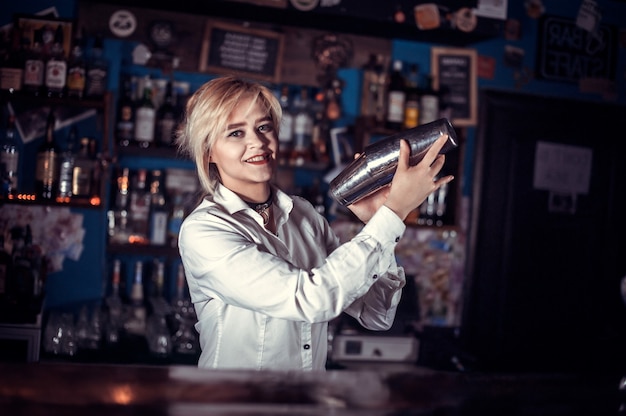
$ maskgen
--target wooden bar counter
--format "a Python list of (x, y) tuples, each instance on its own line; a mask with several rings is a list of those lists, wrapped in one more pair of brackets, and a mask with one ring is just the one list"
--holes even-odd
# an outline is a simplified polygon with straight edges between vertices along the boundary
[(601, 376), (489, 374), (440, 372), (417, 368), (407, 370), (381, 371), (267, 372), (211, 370), (199, 369), (194, 366), (151, 366), (51, 363), (9, 364), (0, 364), (0, 415), (46, 415), (186, 415), (456, 415), (542, 415), (622, 415), (620, 408), (626, 401), (619, 377)]

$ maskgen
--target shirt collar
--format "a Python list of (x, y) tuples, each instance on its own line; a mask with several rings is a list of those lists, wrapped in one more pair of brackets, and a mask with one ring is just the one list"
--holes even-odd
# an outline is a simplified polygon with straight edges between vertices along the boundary
[[(218, 185), (211, 199), (217, 204), (223, 207), (231, 215), (239, 211), (251, 208), (235, 193), (221, 184)], [(272, 184), (271, 186), (275, 196), (274, 203), (274, 215), (278, 218), (288, 215), (291, 211), (293, 207), (293, 201), (291, 197)]]

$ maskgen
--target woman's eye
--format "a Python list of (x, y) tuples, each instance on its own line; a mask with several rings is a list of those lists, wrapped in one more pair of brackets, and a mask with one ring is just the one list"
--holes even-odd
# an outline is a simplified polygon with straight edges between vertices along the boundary
[(271, 124), (263, 124), (265, 125), (261, 125), (258, 129), (262, 132), (266, 132), (265, 133), (273, 131), (273, 125)]
[(228, 134), (228, 137), (241, 137), (243, 134), (244, 133), (240, 130), (236, 130), (231, 132)]

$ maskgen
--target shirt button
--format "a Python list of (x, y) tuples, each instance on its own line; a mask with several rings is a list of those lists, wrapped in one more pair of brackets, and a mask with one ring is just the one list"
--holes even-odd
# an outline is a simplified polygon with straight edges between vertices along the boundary
[(377, 273), (376, 275), (375, 273), (372, 277), (373, 279), (377, 279), (378, 277)]
[(311, 348), (309, 344), (306, 344), (302, 347), (306, 350), (309, 350)]

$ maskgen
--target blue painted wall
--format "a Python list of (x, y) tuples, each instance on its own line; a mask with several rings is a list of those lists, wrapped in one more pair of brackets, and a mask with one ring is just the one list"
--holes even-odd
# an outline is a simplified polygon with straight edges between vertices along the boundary
[[(519, 40), (508, 41), (501, 37), (471, 45), (481, 55), (495, 58), (496, 66), (492, 79), (478, 78), (479, 89), (484, 87), (599, 102), (604, 99), (599, 93), (582, 93), (576, 85), (533, 79), (538, 31), (538, 21), (526, 15), (524, 1), (510, 0), (508, 15), (521, 23), (521, 36)], [(104, 212), (89, 210), (79, 210), (84, 216), (86, 232), (85, 249), (79, 261), (65, 260), (63, 272), (50, 274), (46, 287), (48, 306), (55, 306), (100, 297), (103, 292), (103, 283), (108, 277), (108, 272), (103, 254), (106, 234)], [(34, 13), (54, 5), (62, 18), (75, 18), (75, 0), (22, 0), (18, 2), (3, 1), (0, 7), (0, 26), (11, 22), (14, 13)], [(395, 39), (392, 43), (392, 58), (411, 63), (417, 63), (422, 70), (430, 68), (430, 48), (438, 45)], [(358, 115), (361, 73), (358, 69), (345, 69), (340, 71), (340, 75), (347, 83), (343, 94), (344, 116), (341, 123), (348, 123)], [(119, 83), (118, 74), (123, 56), (129, 56), (131, 45), (122, 41), (106, 40), (106, 54), (111, 62), (112, 76), (108, 83), (110, 88), (115, 94)], [(602, 24), (614, 25), (622, 30), (626, 24), (626, 1), (598, 0), (602, 15)], [(575, 19), (582, 0), (543, 0), (546, 14)], [(467, 134), (465, 161), (462, 190), (464, 195), (470, 196), (475, 128), (469, 128)], [(618, 49), (616, 76), (617, 103), (626, 104), (626, 50), (623, 46)], [(524, 52), (521, 70), (507, 67), (504, 62), (504, 50), (507, 45), (521, 48)], [(207, 75), (183, 73), (175, 73), (176, 78), (190, 81), (193, 90), (208, 79)], [(151, 70), (145, 70), (152, 73), (158, 73)]]

